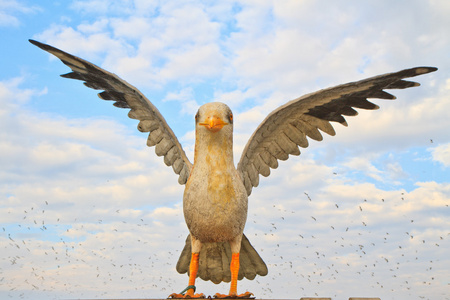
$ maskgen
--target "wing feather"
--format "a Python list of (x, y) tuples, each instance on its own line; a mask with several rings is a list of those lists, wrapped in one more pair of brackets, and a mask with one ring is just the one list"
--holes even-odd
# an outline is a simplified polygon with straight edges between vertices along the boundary
[(245, 171), (242, 173), (241, 174), (242, 180), (247, 191), (249, 190), (251, 191), (253, 187), (257, 186), (255, 185), (254, 185), (250, 178), (248, 173)]
[(284, 133), (295, 143), (301, 147), (304, 148), (308, 147), (308, 141), (305, 134), (292, 123), (288, 123), (285, 127)]
[(271, 142), (273, 143), (268, 143), (267, 148), (270, 152), (273, 155), (278, 159), (284, 161), (288, 159), (289, 155), (285, 152), (283, 150), (275, 141), (275, 143)]
[(300, 155), (299, 147), (305, 148), (309, 145), (307, 137), (319, 141), (323, 140), (322, 131), (334, 137), (335, 131), (330, 122), (337, 122), (343, 125), (348, 126), (344, 116), (355, 116), (359, 113), (354, 108), (370, 110), (378, 109), (380, 107), (366, 99), (377, 98), (387, 100), (395, 100), (395, 96), (385, 91), (385, 89), (402, 89), (419, 86), (416, 82), (402, 80), (405, 78), (412, 77), (436, 71), (435, 67), (418, 67), (373, 77), (360, 81), (349, 83), (326, 89), (300, 97), (289, 102), (270, 113), (253, 134), (245, 147), (237, 168), (240, 173), (248, 194), (259, 184), (259, 174), (268, 177), (270, 173), (270, 168), (274, 169), (278, 167), (278, 160), (287, 160), (290, 155)]
[(250, 179), (250, 183), (255, 187), (259, 185), (259, 174), (257, 170), (254, 165), (255, 164), (249, 164), (247, 170), (248, 178)]
[(261, 153), (258, 153), (258, 154), (254, 156), (254, 162), (255, 166), (260, 174), (266, 177), (270, 175), (270, 167), (266, 164), (262, 158)]
[(185, 184), (189, 175), (192, 165), (175, 135), (159, 111), (140, 91), (117, 76), (89, 62), (53, 47), (30, 39), (31, 43), (44, 50), (58, 57), (63, 63), (71, 68), (72, 72), (60, 76), (71, 79), (82, 80), (87, 87), (97, 90), (104, 90), (97, 95), (102, 99), (114, 101), (113, 105), (120, 108), (130, 108), (128, 115), (130, 118), (139, 120), (138, 130), (142, 132), (150, 132), (147, 141), (148, 146), (155, 146), (155, 151), (158, 156), (164, 156), (165, 165), (172, 166), (176, 174), (179, 174), (178, 183)]
[(297, 145), (293, 142), (282, 132), (281, 132), (275, 141), (286, 154), (299, 155), (300, 155), (300, 153)]
[(266, 150), (267, 151), (262, 151), (260, 155), (264, 162), (270, 167), (274, 169), (278, 167), (278, 163), (275, 157), (270, 153)]

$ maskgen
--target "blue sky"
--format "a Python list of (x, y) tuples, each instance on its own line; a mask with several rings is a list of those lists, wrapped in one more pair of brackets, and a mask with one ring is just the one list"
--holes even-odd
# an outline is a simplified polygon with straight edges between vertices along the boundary
[[(126, 111), (114, 107), (80, 82), (59, 77), (70, 69), (27, 41), (31, 38), (49, 44), (90, 61), (114, 73), (140, 89), (164, 115), (192, 161), (194, 139), (193, 116), (200, 105), (210, 101), (223, 101), (232, 108), (235, 118), (235, 159), (236, 163), (248, 138), (268, 113), (289, 100), (320, 89), (381, 74), (422, 65), (439, 67), (439, 71), (413, 79), (421, 84), (420, 88), (393, 91), (396, 101), (374, 100), (381, 108), (376, 111), (361, 111), (357, 117), (348, 117), (348, 128), (335, 124), (336, 137), (325, 136), (322, 142), (311, 141), (300, 157), (292, 157), (260, 182), (249, 199), (249, 214), (245, 233), (269, 266), (269, 276), (239, 282), (238, 291), (252, 290), (258, 298), (284, 299), (315, 296), (343, 299), (354, 296), (379, 297), (383, 299), (449, 299), (450, 142), (448, 109), (450, 86), (450, 3), (446, 1), (221, 1), (215, 4), (208, 1), (55, 1), (40, 3), (34, 1), (0, 0), (1, 63), (0, 82), (0, 205), (2, 213), (0, 220), (0, 297), (18, 299), (103, 298), (163, 298), (186, 287), (187, 276), (176, 273), (175, 265), (187, 234), (181, 203), (183, 188), (173, 173), (146, 143), (146, 135), (136, 131), (137, 121), (128, 119)], [(228, 291), (228, 285), (198, 281), (197, 290), (207, 294)]]

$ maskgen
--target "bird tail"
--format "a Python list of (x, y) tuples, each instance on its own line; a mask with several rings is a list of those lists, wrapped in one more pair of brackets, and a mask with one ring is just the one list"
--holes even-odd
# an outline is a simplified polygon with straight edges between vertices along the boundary
[[(209, 280), (216, 284), (222, 282), (231, 282), (231, 276), (230, 268), (231, 258), (231, 249), (228, 242), (220, 242), (216, 243), (202, 243), (202, 246), (199, 257), (199, 267), (197, 276), (206, 281)], [(258, 275), (263, 276), (267, 275), (268, 271), (267, 266), (257, 252), (250, 243), (246, 236), (243, 235), (239, 257), (240, 263), (240, 267), (238, 276), (238, 280), (245, 278), (252, 280)], [(176, 269), (180, 274), (189, 273), (189, 268), (191, 257), (191, 239), (188, 234), (184, 248), (177, 263)]]

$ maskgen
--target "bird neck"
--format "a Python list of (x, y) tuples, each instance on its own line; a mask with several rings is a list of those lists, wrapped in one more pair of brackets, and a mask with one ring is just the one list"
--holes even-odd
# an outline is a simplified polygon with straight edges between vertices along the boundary
[(222, 169), (226, 166), (234, 166), (233, 151), (233, 139), (232, 134), (225, 134), (225, 132), (219, 132), (212, 134), (208, 132), (197, 132), (196, 135), (195, 149), (194, 160), (194, 164), (206, 164), (210, 166), (210, 167)]

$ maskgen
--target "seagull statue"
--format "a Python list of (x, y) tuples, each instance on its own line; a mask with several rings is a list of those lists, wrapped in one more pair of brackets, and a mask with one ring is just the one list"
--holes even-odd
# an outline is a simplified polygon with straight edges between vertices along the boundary
[(33, 40), (28, 40), (33, 44), (57, 57), (73, 71), (61, 77), (82, 80), (87, 87), (103, 91), (98, 94), (101, 99), (115, 101), (113, 106), (130, 109), (128, 117), (139, 120), (138, 131), (149, 132), (147, 146), (155, 146), (156, 155), (164, 157), (165, 164), (172, 167), (175, 173), (179, 175), (178, 182), (185, 185), (183, 200), (184, 217), (190, 233), (176, 266), (178, 273), (189, 273), (188, 287), (180, 293), (171, 293), (170, 298), (205, 298), (204, 294), (196, 294), (195, 282), (197, 277), (217, 283), (230, 282), (229, 294), (215, 294), (215, 298), (249, 298), (254, 295), (249, 292), (237, 294), (237, 281), (246, 278), (252, 280), (258, 275), (263, 276), (268, 273), (267, 266), (243, 233), (247, 217), (248, 197), (259, 182), (259, 175), (270, 176), (270, 168), (277, 169), (279, 160), (287, 160), (290, 155), (300, 155), (299, 147), (308, 148), (308, 137), (317, 141), (323, 140), (321, 131), (333, 136), (335, 132), (331, 121), (347, 126), (344, 116), (354, 116), (358, 114), (354, 108), (373, 110), (379, 108), (366, 98), (395, 99), (386, 89), (403, 89), (420, 85), (403, 79), (437, 71), (435, 67), (418, 67), (377, 76), (355, 82), (340, 85), (308, 94), (288, 102), (271, 112), (262, 122), (247, 142), (236, 168), (233, 159), (233, 113), (225, 103), (213, 102), (202, 105), (195, 116), (195, 141), (194, 164), (190, 162), (176, 136), (156, 107), (137, 89), (117, 76), (87, 61), (46, 44)]

